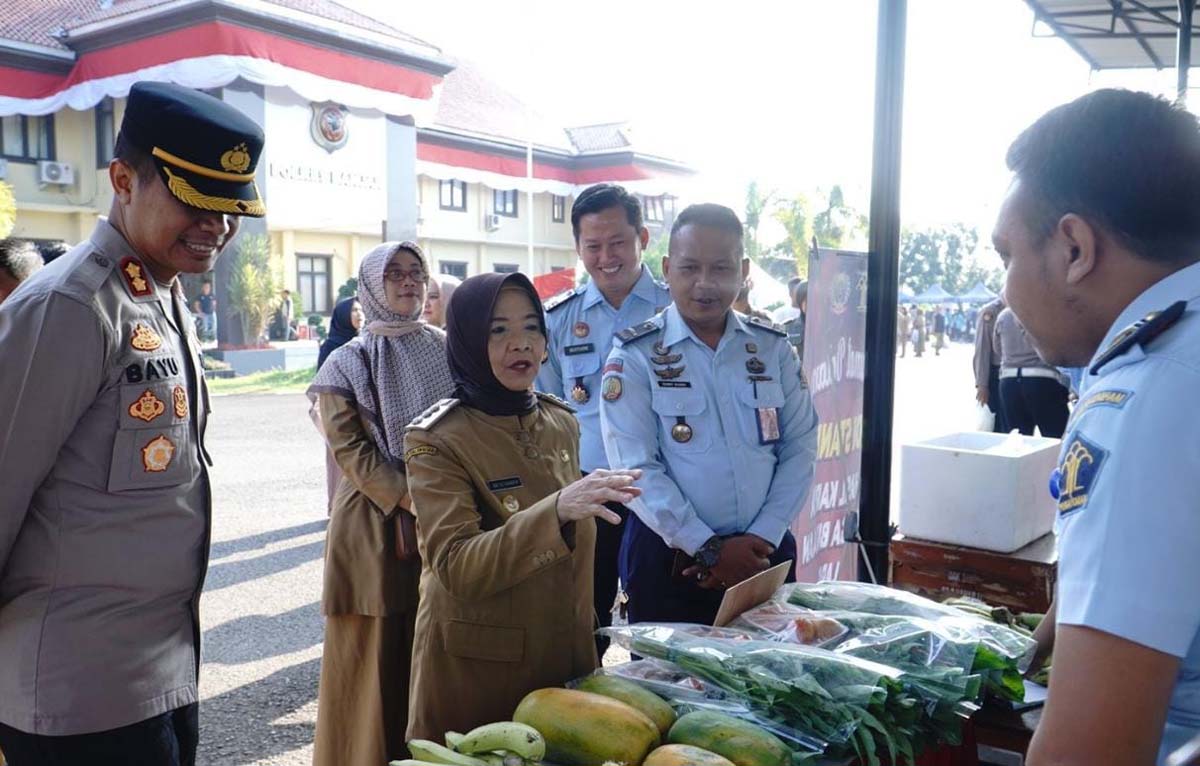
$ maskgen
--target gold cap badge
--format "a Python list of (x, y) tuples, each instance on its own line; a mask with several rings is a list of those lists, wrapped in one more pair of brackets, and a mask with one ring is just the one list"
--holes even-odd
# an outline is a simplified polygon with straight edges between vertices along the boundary
[(250, 166), (251, 158), (245, 143), (241, 143), (223, 154), (220, 159), (221, 165), (226, 171), (240, 173), (244, 173)]

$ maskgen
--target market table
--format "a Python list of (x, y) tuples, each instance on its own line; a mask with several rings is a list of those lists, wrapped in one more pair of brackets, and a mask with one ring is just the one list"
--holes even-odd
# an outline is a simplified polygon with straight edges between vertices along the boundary
[(1057, 555), (1054, 534), (1047, 534), (1013, 553), (1002, 553), (911, 538), (897, 533), (890, 545), (891, 560), (890, 585), (939, 601), (956, 596), (970, 596), (995, 606), (1003, 606), (1015, 611), (1045, 613), (1051, 602), (1056, 581)]

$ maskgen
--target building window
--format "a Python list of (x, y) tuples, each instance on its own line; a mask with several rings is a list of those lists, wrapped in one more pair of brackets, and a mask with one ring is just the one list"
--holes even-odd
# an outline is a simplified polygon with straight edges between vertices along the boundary
[(643, 212), (644, 218), (647, 223), (662, 223), (664, 220), (664, 212), (663, 197), (643, 197)]
[(55, 155), (54, 128), (53, 115), (32, 117), (21, 114), (0, 118), (0, 156), (19, 161), (53, 160)]
[(497, 273), (515, 273), (519, 271), (519, 266), (516, 264), (508, 264), (496, 263), (493, 270)]
[(440, 208), (444, 210), (466, 211), (466, 182), (454, 180), (444, 181), (439, 181)]
[(115, 127), (113, 101), (111, 97), (106, 97), (97, 104), (95, 109), (96, 131), (96, 153), (98, 169), (106, 168), (113, 157), (115, 144)]
[(494, 190), (494, 206), (493, 210), (495, 214), (514, 218), (518, 216), (517, 199), (519, 193), (515, 190)]
[(552, 195), (552, 222), (565, 222), (565, 196)]
[(297, 254), (297, 272), (298, 288), (305, 313), (329, 314), (332, 302), (331, 261), (331, 256)]
[(443, 261), (439, 262), (440, 273), (453, 276), (464, 281), (467, 277), (467, 263), (456, 261)]

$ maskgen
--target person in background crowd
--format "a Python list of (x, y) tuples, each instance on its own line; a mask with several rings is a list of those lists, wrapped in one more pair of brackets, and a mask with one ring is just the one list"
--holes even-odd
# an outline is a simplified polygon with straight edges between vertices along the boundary
[(912, 339), (914, 350), (914, 356), (918, 358), (922, 357), (925, 349), (926, 337), (926, 319), (923, 310), (919, 308), (915, 308), (912, 323)]
[(935, 356), (940, 356), (940, 350), (945, 347), (947, 322), (943, 306), (936, 307), (932, 322), (933, 322), (934, 344)]
[(199, 333), (201, 340), (210, 341), (215, 340), (217, 335), (217, 302), (211, 281), (206, 280), (202, 283), (201, 293), (197, 298), (200, 322), (200, 329)]
[(753, 286), (752, 280), (749, 277), (739, 291), (732, 306), (733, 310), (745, 316), (757, 318), (769, 322), (771, 321), (771, 317), (765, 312), (754, 308), (751, 304), (749, 298), (749, 294)]
[(817, 418), (796, 357), (786, 335), (773, 324), (738, 316), (730, 307), (750, 265), (743, 252), (742, 226), (735, 213), (724, 205), (690, 205), (675, 219), (663, 268), (675, 303), (654, 318), (619, 333), (605, 368), (601, 412), (604, 440), (611, 466), (642, 471), (644, 495), (635, 501), (621, 550), (621, 574), (629, 599), (629, 622), (655, 621), (712, 624), (726, 588), (796, 556), (796, 542), (789, 528), (813, 479)]
[(29, 241), (13, 238), (0, 239), (0, 305), (24, 281), (31, 276), (43, 266), (43, 261), (37, 249)]
[(795, 316), (786, 322), (782, 327), (800, 362), (803, 367), (808, 295), (808, 281), (801, 281), (795, 288), (793, 292), (793, 303), (798, 312)]
[(281, 293), (280, 303), (274, 315), (269, 332), (270, 340), (291, 341), (298, 339), (298, 334), (294, 317), (294, 304), (290, 290), (284, 289)]
[[(581, 468), (585, 473), (609, 468), (600, 428), (601, 369), (612, 347), (614, 332), (652, 317), (670, 303), (670, 294), (643, 263), (642, 255), (650, 235), (643, 223), (641, 202), (620, 185), (598, 184), (582, 191), (572, 206), (571, 218), (577, 253), (590, 278), (587, 283), (547, 301), (548, 357), (537, 378), (537, 389), (570, 401), (578, 411), (581, 442), (579, 448)], [(610, 508), (622, 518), (620, 525), (602, 525), (596, 529), (594, 597), (599, 627), (610, 626), (619, 584), (618, 555), (629, 509), (614, 505)], [(597, 636), (597, 649), (602, 657), (609, 640)]]
[(445, 326), (445, 320), (446, 308), (454, 291), (461, 282), (456, 276), (443, 274), (431, 278), (430, 284), (423, 316), (426, 322), (433, 326), (441, 328)]
[(327, 443), (344, 475), (335, 495), (327, 537), (322, 601), (325, 629), (314, 752), (314, 766), (374, 766), (407, 757), (406, 738), (412, 651), (420, 575), (409, 486), (403, 461), (404, 427), (453, 390), (443, 332), (421, 321), (429, 278), (425, 253), (413, 242), (386, 242), (371, 250), (359, 265), (358, 298), (367, 324), (361, 335), (332, 352), (307, 391), (315, 399)]
[(973, 366), (976, 389), (976, 398), (979, 403), (988, 407), (993, 414), (993, 433), (1009, 433), (1010, 429), (1004, 411), (999, 382), (1000, 358), (994, 354), (994, 330), (996, 319), (1005, 306), (1003, 298), (998, 298), (985, 306), (979, 315), (974, 346)]
[(1000, 360), (999, 391), (1008, 426), (1025, 435), (1033, 435), (1035, 426), (1043, 437), (1062, 438), (1069, 415), (1067, 388), (1061, 373), (1042, 359), (1012, 308), (1004, 308), (996, 319), (993, 335), (993, 356)]
[[(317, 365), (318, 373), (332, 352), (357, 337), (362, 327), (363, 317), (361, 306), (357, 298), (347, 298), (338, 302), (332, 314), (329, 331), (319, 350)], [(334, 497), (343, 473), (331, 448), (326, 444), (327, 491), (327, 514), (332, 515)], [(323, 430), (319, 418), (319, 410), (315, 403), (309, 413), (315, 419), (319, 430)]]
[(898, 310), (897, 325), (897, 341), (899, 356), (902, 358), (906, 356), (907, 345), (910, 340), (910, 335), (912, 327), (912, 320), (906, 306), (900, 306)]
[(1193, 403), (1200, 386), (1200, 165), (1200, 123), (1186, 109), (1144, 92), (1098, 90), (1048, 112), (1017, 138), (1006, 160), (1015, 177), (999, 215), (992, 241), (1007, 270), (1005, 297), (1046, 361), (1060, 367), (1087, 367), (1081, 397), (1063, 441), (1056, 481), (1059, 563), (1055, 603), (1037, 633), (1040, 655), (1054, 650), (1049, 696), (1028, 753), (1028, 766), (1158, 765), (1200, 732), (1200, 522), (1194, 485), (1200, 472), (1200, 408)]
[(805, 282), (802, 278), (797, 276), (789, 279), (787, 283), (789, 299), (788, 303), (772, 312), (772, 318), (775, 324), (782, 326), (800, 314), (799, 305), (796, 300), (796, 291), (799, 286)]
[(132, 84), (107, 175), (114, 191), (111, 207), (87, 240), (27, 280), (0, 308), (0, 543), (0, 745), (12, 766), (52, 764), (143, 764), (189, 766), (195, 762), (198, 737), (199, 610), (211, 539), (210, 459), (204, 445), (208, 396), (179, 274), (208, 272), (237, 233), (241, 215), (260, 217), (267, 213), (252, 179), (264, 145), (263, 129), (234, 107), (199, 91), (162, 82)]
[(509, 719), (520, 700), (533, 689), (563, 684), (593, 671), (597, 665), (592, 588), (595, 517), (614, 525), (621, 519), (606, 503), (629, 504), (640, 492), (632, 486), (639, 472), (597, 469), (581, 479), (579, 423), (567, 403), (532, 389), (547, 347), (543, 307), (532, 284), (525, 275), (488, 273), (466, 279), (451, 298), (447, 319), (447, 347), (456, 396), (429, 409), (406, 431), (405, 452), (423, 562), (420, 609), (417, 621), (409, 737), (440, 741), (447, 731), (466, 732), (479, 725)]

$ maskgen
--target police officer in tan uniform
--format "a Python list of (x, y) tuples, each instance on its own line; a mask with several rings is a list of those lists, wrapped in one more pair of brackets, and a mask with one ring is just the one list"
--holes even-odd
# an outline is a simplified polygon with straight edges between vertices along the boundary
[(197, 745), (199, 645), (198, 602), (208, 561), (211, 511), (207, 455), (203, 443), (208, 404), (197, 342), (177, 274), (207, 272), (238, 230), (238, 216), (266, 214), (252, 178), (264, 141), (260, 127), (229, 105), (202, 93), (169, 84), (141, 82), (132, 87), (109, 173), (114, 191), (113, 207), (87, 240), (22, 284), (0, 311), (0, 529), (0, 745), (12, 764), (193, 764)]

